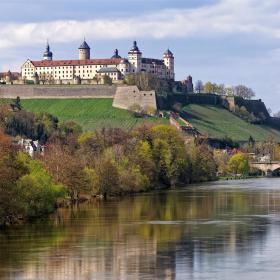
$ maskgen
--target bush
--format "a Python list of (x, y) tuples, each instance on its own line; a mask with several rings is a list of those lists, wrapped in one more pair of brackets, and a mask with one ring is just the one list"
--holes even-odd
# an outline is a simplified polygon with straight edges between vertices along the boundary
[(21, 193), (21, 198), (24, 205), (24, 213), (26, 217), (36, 217), (44, 215), (50, 213), (54, 210), (57, 200), (62, 197), (65, 197), (66, 193), (65, 189), (63, 185), (55, 184), (54, 183), (51, 177), (48, 173), (43, 167), (41, 163), (35, 160), (31, 160), (27, 155), (23, 153), (19, 153), (18, 158), (19, 162), (26, 166), (29, 172), (29, 173), (20, 178), (17, 183), (19, 192)]

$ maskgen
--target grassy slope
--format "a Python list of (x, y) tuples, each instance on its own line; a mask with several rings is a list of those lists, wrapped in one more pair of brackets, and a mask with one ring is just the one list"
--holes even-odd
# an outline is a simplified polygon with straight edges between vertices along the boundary
[(62, 121), (67, 121), (72, 120), (80, 124), (86, 130), (92, 130), (104, 127), (119, 127), (129, 129), (138, 124), (144, 121), (159, 122), (168, 122), (165, 120), (160, 120), (156, 118), (150, 118), (146, 119), (133, 117), (128, 111), (111, 107), (112, 105), (113, 99), (27, 99), (21, 101), (24, 108), (28, 111), (35, 112), (35, 113), (46, 112), (50, 113), (58, 117)]
[(223, 138), (224, 136), (228, 136), (237, 141), (246, 141), (251, 135), (254, 139), (259, 140), (265, 140), (271, 134), (276, 140), (280, 141), (280, 131), (271, 128), (267, 126), (253, 125), (248, 123), (237, 117), (228, 111), (219, 107), (214, 106), (198, 105), (192, 104), (185, 107), (184, 106), (184, 110), (187, 114), (186, 120), (193, 124), (202, 134), (207, 134), (211, 137), (216, 138)]

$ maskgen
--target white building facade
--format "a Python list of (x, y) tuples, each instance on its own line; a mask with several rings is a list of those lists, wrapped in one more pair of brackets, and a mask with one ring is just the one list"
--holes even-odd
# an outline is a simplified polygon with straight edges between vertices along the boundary
[(142, 57), (142, 53), (139, 49), (135, 40), (133, 46), (129, 52), (127, 58), (122, 58), (119, 54), (117, 48), (114, 53), (114, 54), (111, 58), (101, 59), (91, 59), (90, 54), (90, 48), (85, 40), (79, 48), (79, 60), (53, 60), (53, 54), (50, 50), (49, 44), (47, 44), (46, 50), (43, 55), (43, 60), (39, 61), (35, 61), (28, 59), (23, 65), (21, 69), (22, 80), (32, 80), (36, 83), (41, 83), (56, 84), (60, 83), (65, 84), (72, 84), (76, 81), (80, 81), (90, 83), (93, 81), (98, 82), (102, 76), (108, 75), (114, 83), (115, 82), (122, 80), (127, 74), (144, 72), (152, 74), (162, 79), (175, 80), (174, 65), (174, 55), (169, 49), (165, 52), (162, 59), (146, 58)]

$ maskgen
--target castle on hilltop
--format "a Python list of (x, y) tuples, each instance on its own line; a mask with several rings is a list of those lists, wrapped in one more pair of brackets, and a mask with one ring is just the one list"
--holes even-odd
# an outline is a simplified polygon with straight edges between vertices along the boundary
[(117, 49), (114, 52), (113, 56), (110, 58), (101, 59), (91, 58), (91, 50), (85, 39), (79, 48), (79, 60), (53, 60), (53, 54), (48, 43), (47, 44), (42, 61), (35, 61), (28, 59), (23, 65), (21, 69), (21, 75), (23, 80), (33, 80), (36, 84), (40, 83), (47, 84), (85, 84), (98, 83), (103, 80), (105, 76), (110, 77), (112, 81), (116, 83), (124, 79), (127, 74), (143, 72), (150, 73), (161, 79), (171, 80), (175, 80), (174, 65), (174, 54), (168, 49), (163, 55), (163, 59), (146, 58), (142, 57), (142, 53), (139, 48), (136, 41), (133, 42), (133, 46), (128, 53), (127, 58), (121, 57)]

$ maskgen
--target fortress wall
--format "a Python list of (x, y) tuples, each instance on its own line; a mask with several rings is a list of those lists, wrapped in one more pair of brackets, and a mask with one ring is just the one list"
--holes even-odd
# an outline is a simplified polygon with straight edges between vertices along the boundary
[(114, 98), (116, 91), (116, 86), (93, 85), (95, 86), (44, 86), (22, 85), (0, 85), (0, 98), (15, 98), (18, 96), (23, 99), (40, 98)]
[(221, 100), (220, 97), (214, 94), (170, 94), (166, 96), (157, 96), (157, 102), (159, 109), (164, 110), (166, 110), (171, 109), (174, 104), (179, 103), (183, 105), (184, 106), (188, 104), (212, 105), (216, 106), (221, 104)]
[(239, 97), (235, 97), (235, 104), (239, 106), (239, 107), (244, 106), (247, 110), (250, 113), (252, 113), (256, 116), (262, 117), (262, 115), (265, 119), (269, 119), (270, 117), (268, 112), (266, 106), (262, 100), (246, 100)]
[(195, 94), (187, 94), (186, 96), (188, 105), (189, 104), (196, 104), (213, 105), (219, 105), (220, 103), (220, 97), (214, 94), (197, 93)]
[(136, 86), (122, 86), (117, 88), (116, 94), (113, 102), (113, 106), (117, 108), (126, 109), (128, 109), (135, 104), (137, 104), (144, 108), (148, 106), (152, 107), (156, 109), (157, 109), (156, 100), (156, 96), (155, 91), (139, 91), (138, 87)]

